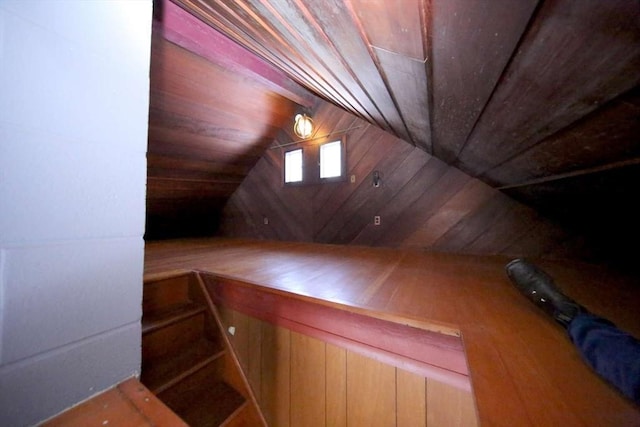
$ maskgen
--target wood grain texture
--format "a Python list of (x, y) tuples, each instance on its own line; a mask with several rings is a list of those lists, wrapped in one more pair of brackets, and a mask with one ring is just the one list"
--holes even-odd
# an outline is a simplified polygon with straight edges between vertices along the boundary
[(175, 2), (157, 2), (154, 18), (163, 25), (156, 25), (154, 30), (164, 38), (188, 50), (246, 78), (258, 81), (272, 90), (300, 105), (311, 107), (314, 102), (314, 97), (305, 89), (291, 80), (281, 71), (247, 52), (243, 47), (233, 42), (192, 14), (186, 13)]
[(237, 392), (241, 395), (244, 400), (244, 404), (236, 409), (221, 425), (238, 426), (246, 425), (267, 426), (267, 422), (259, 406), (258, 400), (249, 380), (242, 368), (241, 363), (225, 330), (225, 325), (219, 310), (214, 304), (207, 292), (205, 285), (201, 277), (197, 274), (193, 274), (193, 293), (197, 300), (204, 304), (206, 304), (216, 326), (217, 334), (220, 339), (223, 343), (225, 350), (223, 363), (221, 368), (223, 380)]
[(250, 344), (250, 350), (247, 368), (245, 372), (248, 380), (252, 386), (255, 396), (258, 401), (262, 401), (262, 375), (261, 377), (263, 359), (262, 352), (262, 332), (263, 322), (250, 318), (248, 335), (248, 339)]
[[(217, 226), (215, 212), (219, 211), (282, 127), (291, 120), (296, 105), (284, 95), (298, 99), (289, 92), (284, 93), (254, 73), (248, 76), (238, 72), (226, 62), (221, 66), (164, 39), (166, 27), (172, 20), (156, 22), (151, 57), (147, 200), (147, 239), (195, 235), (212, 235)], [(173, 6), (169, 5), (171, 16), (176, 19), (193, 19)], [(244, 103), (249, 97), (252, 101), (248, 104)]]
[[(480, 425), (542, 425), (556, 422), (563, 425), (609, 426), (632, 425), (640, 423), (640, 410), (605, 383), (584, 364), (570, 342), (556, 324), (517, 292), (504, 274), (504, 266), (510, 259), (504, 256), (469, 256), (397, 249), (356, 247), (288, 242), (218, 239), (148, 243), (146, 249), (145, 274), (154, 277), (167, 271), (198, 270), (284, 292), (324, 305), (336, 305), (361, 314), (419, 325), (456, 325), (463, 339)], [(640, 320), (637, 315), (640, 293), (635, 276), (627, 276), (601, 265), (532, 259), (553, 276), (564, 292), (577, 299), (591, 311), (600, 314), (635, 336), (640, 336)], [(319, 388), (326, 391), (326, 379)]]
[[(284, 293), (272, 291), (268, 289), (257, 289), (250, 284), (202, 273), (202, 278), (213, 301), (218, 305), (232, 308), (245, 314), (357, 352), (395, 366), (401, 366), (405, 369), (424, 376), (429, 376), (467, 390), (470, 389), (468, 371), (457, 330), (442, 324), (407, 324), (406, 320), (389, 317), (375, 318), (346, 310), (338, 305), (332, 306), (324, 306)], [(248, 324), (250, 333), (253, 321)], [(260, 337), (256, 337), (255, 341), (259, 343)], [(240, 334), (246, 336), (247, 332)]]
[(395, 369), (390, 366), (349, 351), (347, 355), (347, 400), (349, 408), (347, 412), (347, 425), (365, 425), (374, 427), (395, 425), (396, 405), (395, 374)]
[[(577, 172), (597, 177), (600, 167), (615, 168), (638, 162), (637, 136), (640, 55), (639, 4), (633, 1), (575, 2), (571, 0), (470, 2), (458, 0), (403, 0), (402, 7), (380, 0), (335, 0), (319, 2), (249, 0), (167, 0), (157, 2), (150, 91), (147, 226), (147, 239), (215, 235), (222, 220), (224, 235), (396, 247), (409, 240), (415, 247), (433, 248), (418, 239), (435, 225), (442, 227), (426, 238), (445, 236), (437, 247), (469, 253), (505, 253), (530, 256), (548, 254), (587, 258), (604, 252), (614, 263), (635, 239), (593, 224), (624, 223), (621, 229), (638, 229), (632, 217), (617, 217), (615, 207), (605, 216), (597, 209), (611, 199), (593, 196), (587, 207), (573, 201), (581, 196), (565, 175)], [(330, 190), (305, 187), (281, 189), (280, 153), (264, 151), (270, 146), (294, 142), (291, 130), (292, 116), (303, 109), (322, 121), (307, 149), (316, 150), (327, 130), (345, 130), (355, 123), (360, 128), (348, 131), (348, 140), (363, 141), (347, 152), (356, 183), (351, 187), (335, 184)], [(498, 200), (494, 217), (488, 205), (470, 220), (451, 224), (439, 208), (466, 184), (456, 171), (440, 168), (424, 152), (493, 187), (520, 186), (544, 178), (546, 191), (523, 191), (519, 198), (538, 212), (527, 212)], [(375, 192), (363, 185), (375, 170), (382, 171), (389, 186)], [(634, 188), (615, 192), (614, 206), (635, 198)], [(565, 236), (543, 218), (550, 216), (562, 224)], [(375, 228), (370, 218), (377, 214), (387, 218)], [(272, 227), (262, 227), (265, 218), (275, 218)], [(615, 180), (603, 180), (614, 192)], [(325, 109), (323, 100), (337, 107)], [(478, 225), (491, 216), (496, 221)], [(581, 224), (573, 218), (589, 218)], [(545, 209), (555, 203), (560, 209)]]
[[(231, 335), (229, 338), (233, 346), (244, 371), (248, 373), (249, 365), (249, 356), (251, 353), (250, 330), (250, 325), (251, 319), (242, 313), (238, 312), (229, 312), (223, 311), (221, 318), (226, 321), (227, 325), (235, 327), (238, 333)], [(232, 319), (229, 319), (228, 315), (232, 315)]]
[(57, 426), (74, 427), (82, 427), (90, 425), (116, 425), (126, 427), (158, 426), (163, 427), (187, 427), (187, 424), (165, 405), (160, 400), (135, 378), (131, 378), (100, 394), (70, 409), (43, 423), (43, 426), (53, 427)]
[(449, 163), (456, 159), (494, 90), (520, 39), (525, 30), (538, 2), (533, 0), (514, 2), (507, 0), (484, 2), (470, 2), (462, 0), (433, 0), (431, 4), (432, 18), (431, 35), (432, 39), (433, 109), (433, 125), (434, 155)]
[(396, 423), (397, 427), (427, 427), (427, 407), (426, 390), (427, 380), (423, 377), (414, 374), (401, 369), (396, 369), (396, 400), (397, 410)]
[(326, 354), (326, 425), (338, 427), (347, 427), (347, 422), (347, 356), (348, 352), (343, 348), (330, 344), (326, 344), (325, 350)]
[(291, 335), (287, 329), (275, 327), (275, 326), (263, 321), (262, 336), (261, 395), (260, 404), (269, 425), (286, 427), (290, 425), (290, 400), (281, 397), (290, 395), (290, 375)]
[(478, 425), (472, 396), (455, 388), (427, 379), (426, 384), (427, 425), (432, 426), (473, 427)]
[[(225, 236), (373, 246), (412, 247), (453, 252), (483, 254), (507, 254), (513, 256), (554, 256), (555, 251), (572, 251), (575, 256), (583, 255), (582, 242), (567, 232), (560, 237), (555, 232), (558, 226), (538, 215), (531, 209), (504, 196), (500, 192), (429, 155), (327, 103), (321, 103), (313, 120), (322, 128), (322, 136), (341, 129), (346, 125), (354, 129), (346, 134), (347, 154), (347, 176), (355, 175), (355, 183), (343, 182), (291, 187), (282, 185), (282, 150), (269, 149), (231, 197), (224, 210), (220, 233)], [(382, 178), (382, 186), (373, 188), (371, 175), (377, 170)], [(372, 223), (375, 215), (381, 216), (381, 223), (378, 227)], [(301, 145), (308, 148), (323, 140)]]
[(640, 159), (640, 142), (637, 137), (640, 133), (640, 88), (636, 88), (615, 99), (564, 129), (546, 138), (532, 147), (486, 173), (487, 178), (493, 182), (499, 182), (502, 186), (522, 184), (537, 178), (548, 177), (619, 163), (629, 159)]
[[(258, 0), (249, 2), (229, 2), (225, 4), (210, 1), (204, 2), (181, 0), (188, 8), (205, 17), (214, 25), (231, 38), (244, 44), (270, 61), (287, 69), (289, 75), (308, 84), (326, 98), (386, 129), (391, 129), (407, 137), (407, 131), (380, 72), (370, 54), (367, 42), (354, 24), (354, 17), (343, 1), (332, 1), (320, 3), (282, 2), (273, 4)], [(298, 23), (292, 27), (291, 22)]]
[(640, 9), (637, 3), (624, 1), (612, 1), (602, 4), (595, 2), (575, 2), (568, 0), (543, 2), (506, 72), (503, 81), (496, 90), (459, 156), (457, 164), (479, 176), (592, 112), (601, 105), (630, 90), (640, 83), (640, 33), (637, 26)]
[[(294, 425), (293, 416), (299, 419), (316, 416), (312, 424), (331, 426), (362, 425), (392, 425), (412, 427), (426, 426), (427, 416), (427, 378), (387, 364), (357, 352), (300, 334), (283, 327), (261, 322), (263, 326), (260, 340), (262, 344), (261, 382), (263, 391), (260, 404), (269, 425), (283, 426)], [(469, 391), (454, 393), (444, 387), (444, 395), (432, 400), (446, 403), (445, 407), (432, 408), (436, 413), (430, 416), (435, 420), (467, 420), (474, 426), (476, 421), (467, 417), (476, 415), (474, 411), (463, 413), (460, 409), (468, 409), (463, 405), (474, 404)], [(310, 378), (315, 391), (313, 395), (294, 396), (290, 374), (295, 369), (301, 378)], [(292, 405), (309, 400), (325, 401), (324, 409), (314, 403), (308, 415), (306, 406), (293, 409)], [(221, 306), (226, 318), (233, 319), (235, 311)], [(294, 367), (292, 358), (295, 352), (296, 359), (304, 361)], [(324, 390), (316, 390), (321, 382), (324, 377)], [(235, 333), (247, 334), (241, 327)], [(308, 388), (297, 390), (302, 393), (309, 393)], [(245, 327), (260, 320), (252, 319)], [(254, 379), (251, 385), (254, 389), (258, 386)], [(436, 384), (433, 388), (433, 393), (439, 392)], [(449, 414), (445, 412), (450, 409), (457, 412)], [(251, 361), (244, 361), (243, 365), (250, 365)], [(248, 358), (257, 357), (253, 354), (247, 354)], [(324, 354), (324, 364), (320, 363)], [(430, 379), (435, 385), (437, 380)], [(446, 402), (450, 397), (454, 400)]]
[(424, 21), (428, 19), (428, 2), (421, 0), (404, 1), (401, 8), (391, 2), (350, 0), (352, 12), (358, 19), (370, 47), (370, 53), (386, 82), (387, 87), (400, 113), (408, 132), (410, 142), (428, 152), (432, 151), (431, 140), (429, 102), (428, 65), (426, 57), (429, 50), (426, 37), (417, 37), (424, 34)]
[(311, 427), (325, 425), (326, 395), (325, 344), (321, 341), (292, 331), (291, 336), (291, 404), (290, 409), (292, 426), (302, 425)]

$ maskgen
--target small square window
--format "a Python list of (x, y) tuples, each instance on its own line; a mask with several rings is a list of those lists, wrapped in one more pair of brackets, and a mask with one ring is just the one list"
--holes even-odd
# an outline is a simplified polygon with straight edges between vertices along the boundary
[(285, 183), (291, 183), (302, 182), (303, 178), (303, 149), (296, 149), (285, 153), (284, 161), (285, 165)]
[(320, 178), (322, 179), (339, 177), (342, 176), (342, 141), (335, 141), (333, 142), (327, 143), (320, 146)]

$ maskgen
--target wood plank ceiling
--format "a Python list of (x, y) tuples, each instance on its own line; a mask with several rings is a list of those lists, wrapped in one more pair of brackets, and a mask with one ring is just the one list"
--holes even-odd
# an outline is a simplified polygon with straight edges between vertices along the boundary
[(600, 238), (619, 232), (638, 239), (636, 196), (640, 173), (640, 2), (628, 0), (520, 0), (469, 1), (465, 0), (329, 0), (318, 1), (218, 0), (174, 0), (182, 7), (252, 52), (313, 93), (529, 205), (582, 230), (595, 230)]
[(147, 218), (145, 239), (208, 235), (215, 233), (219, 213), (227, 201), (283, 127), (288, 124), (299, 105), (311, 106), (315, 97), (274, 68), (252, 56), (246, 50), (171, 3), (158, 2), (155, 8), (151, 60), (149, 128), (147, 163)]

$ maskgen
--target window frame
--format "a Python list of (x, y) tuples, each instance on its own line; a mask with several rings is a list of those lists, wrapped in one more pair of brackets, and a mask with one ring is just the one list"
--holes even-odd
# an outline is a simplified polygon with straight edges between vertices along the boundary
[[(283, 186), (288, 187), (318, 185), (333, 183), (338, 183), (347, 181), (347, 175), (348, 169), (347, 165), (346, 134), (338, 138), (322, 138), (323, 142), (319, 143), (300, 142), (286, 147), (282, 147), (282, 151), (281, 182)], [(341, 175), (336, 177), (320, 178), (320, 156), (321, 146), (335, 142), (340, 142), (341, 150)], [(286, 158), (288, 153), (297, 150), (302, 150), (302, 181), (286, 182)]]

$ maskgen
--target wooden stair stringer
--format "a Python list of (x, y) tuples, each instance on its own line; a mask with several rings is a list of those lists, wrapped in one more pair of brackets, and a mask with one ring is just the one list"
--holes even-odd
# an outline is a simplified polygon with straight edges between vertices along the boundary
[[(234, 415), (239, 417), (244, 416), (242, 412), (250, 411), (248, 418), (257, 421), (264, 427), (268, 427), (268, 424), (246, 375), (233, 346), (227, 334), (219, 312), (216, 306), (208, 293), (204, 282), (199, 272), (195, 271), (191, 273), (196, 277), (201, 296), (204, 298), (204, 301), (213, 317), (221, 336), (226, 355), (233, 366), (230, 373), (227, 369), (227, 373), (235, 376), (232, 378), (226, 378), (226, 381), (237, 389), (247, 400), (248, 405), (246, 405)], [(235, 424), (229, 419), (228, 423), (224, 423), (225, 426)]]

